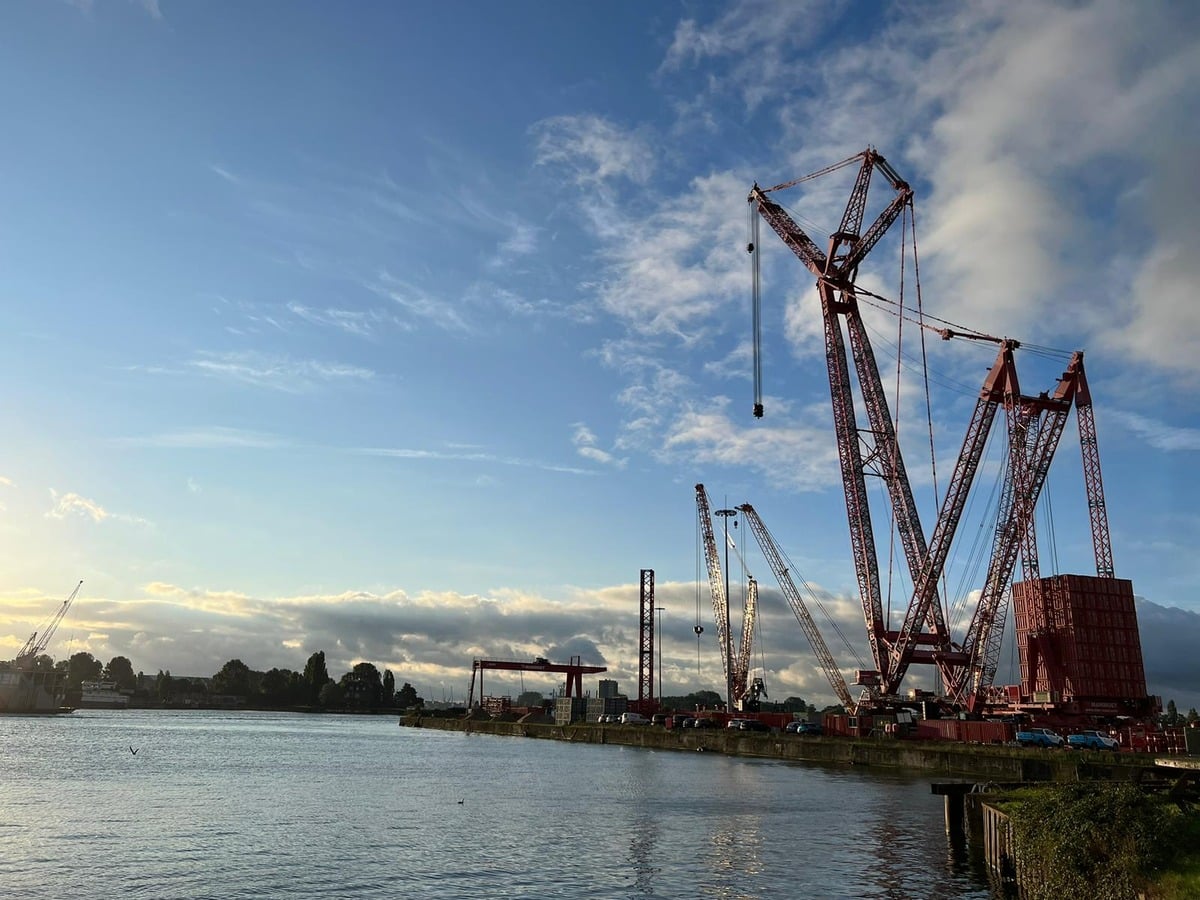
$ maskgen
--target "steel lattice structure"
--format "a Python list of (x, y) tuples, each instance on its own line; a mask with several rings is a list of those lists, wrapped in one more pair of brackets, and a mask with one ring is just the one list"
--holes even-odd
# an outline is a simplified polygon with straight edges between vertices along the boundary
[[(1082, 351), (1074, 353), (1054, 392), (1031, 397), (1021, 393), (1014, 358), (1018, 341), (940, 329), (940, 336), (991, 340), (1000, 345), (996, 361), (985, 379), (928, 543), (919, 517), (874, 353), (858, 306), (857, 267), (912, 201), (912, 189), (881, 156), (871, 148), (816, 175), (858, 162), (859, 170), (839, 226), (824, 252), (769, 195), (806, 179), (764, 189), (755, 184), (748, 198), (753, 211), (754, 321), (755, 416), (762, 416), (758, 221), (766, 222), (816, 278), (822, 318), (832, 413), (856, 578), (872, 656), (877, 672), (865, 673), (884, 696), (896, 694), (910, 664), (936, 665), (952, 698), (973, 708), (988, 691), (995, 673), (1013, 570), (1020, 553), (1026, 582), (1038, 573), (1034, 511), (1071, 407), (1076, 406), (1098, 576), (1113, 577), (1113, 565), (1090, 392), (1084, 375)], [(938, 586), (996, 415), (1004, 407), (1008, 434), (1008, 456), (987, 579), (962, 643), (951, 640)], [(899, 631), (891, 631), (883, 615), (880, 571), (866, 483), (868, 474), (883, 480), (914, 589)], [(866, 230), (862, 230), (872, 174), (879, 169), (895, 194)], [(852, 364), (866, 424), (860, 425), (851, 372)]]

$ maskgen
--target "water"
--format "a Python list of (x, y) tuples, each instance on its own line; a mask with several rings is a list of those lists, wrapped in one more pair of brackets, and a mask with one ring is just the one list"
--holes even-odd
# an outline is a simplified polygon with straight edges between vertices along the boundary
[(398, 728), (394, 718), (220, 712), (80, 711), (65, 717), (0, 717), (0, 894), (6, 898), (407, 898), (764, 898), (991, 898), (979, 864), (951, 854), (943, 833), (941, 800), (930, 793), (928, 780), (845, 769), (723, 757), (717, 754), (655, 751)]

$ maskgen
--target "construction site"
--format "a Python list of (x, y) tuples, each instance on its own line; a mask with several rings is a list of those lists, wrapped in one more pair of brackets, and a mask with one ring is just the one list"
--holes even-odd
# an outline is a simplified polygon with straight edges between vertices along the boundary
[[(1063, 370), (1056, 384), (1032, 391), (1023, 390), (1017, 369), (1023, 342), (971, 330), (928, 315), (922, 306), (912, 188), (881, 155), (871, 149), (799, 180), (751, 190), (755, 416), (763, 417), (759, 222), (765, 222), (816, 279), (832, 413), (851, 552), (870, 656), (848, 684), (809, 608), (822, 602), (805, 588), (751, 503), (735, 508), (751, 531), (844, 709), (845, 733), (866, 734), (903, 709), (925, 718), (1047, 723), (1061, 728), (1148, 726), (1157, 720), (1159, 701), (1147, 694), (1132, 582), (1116, 577), (1093, 406), (1081, 350), (1063, 352)], [(995, 345), (996, 357), (982, 383), (930, 530), (922, 524), (899, 437), (900, 422), (888, 399), (901, 396), (899, 365), (894, 386), (885, 384), (863, 315), (864, 302), (895, 317), (899, 347), (904, 325), (916, 326), (920, 360), (911, 367), (929, 397), (925, 336)], [(1077, 426), (1084, 495), (1064, 523), (1089, 522), (1095, 572), (1043, 574), (1038, 542), (1054, 544), (1053, 518), (1037, 515), (1050, 469), (1072, 411)], [(697, 505), (731, 706), (752, 704), (757, 690), (745, 667), (755, 620), (756, 586), (744, 590), (741, 652), (731, 653), (728, 597), (704, 486), (696, 485)], [(839, 225), (824, 250), (804, 231), (778, 198), (789, 189), (855, 164), (858, 170)], [(981, 582), (964, 584), (954, 598), (945, 575), (969, 503), (977, 494), (990, 498), (991, 537)], [(857, 288), (858, 270), (889, 229), (899, 221), (903, 256), (910, 254), (916, 303), (905, 298), (903, 272), (896, 298)], [(998, 661), (1011, 613), (1020, 683), (996, 684)], [(902, 582), (909, 590), (902, 616), (885, 615), (883, 598)], [(888, 193), (873, 221), (865, 222), (873, 176)], [(906, 676), (917, 667), (930, 672), (923, 688), (906, 687)], [(935, 455), (930, 453), (928, 483), (938, 486)], [(998, 445), (995, 462), (986, 461), (989, 442)], [(895, 567), (889, 549), (897, 543), (902, 551)], [(968, 623), (955, 634), (955, 618)], [(927, 422), (932, 446), (932, 409)]]
[[(815, 279), (846, 528), (865, 634), (854, 637), (828, 613), (828, 595), (807, 583), (749, 501), (713, 511), (704, 484), (696, 484), (697, 538), (706, 566), (726, 703), (718, 718), (756, 717), (771, 675), (752, 666), (761, 587), (753, 574), (731, 587), (729, 553), (734, 546), (745, 573), (754, 569), (729, 536), (731, 520), (749, 530), (843, 711), (823, 717), (825, 734), (919, 736), (984, 743), (1008, 743), (1018, 725), (1041, 725), (1065, 730), (1097, 729), (1121, 737), (1123, 747), (1141, 750), (1153, 743), (1162, 703), (1147, 693), (1133, 583), (1117, 576), (1104, 493), (1098, 435), (1082, 350), (1058, 351), (1010, 337), (997, 337), (932, 316), (922, 306), (912, 188), (882, 156), (871, 148), (810, 175), (750, 193), (754, 417), (764, 418), (760, 225), (764, 222)], [(955, 427), (941, 414), (938, 422), (963, 436), (949, 478), (937, 471), (926, 337), (996, 349), (967, 421)], [(843, 170), (854, 177), (839, 225), (822, 248), (797, 222), (810, 220), (783, 205), (785, 192)], [(663, 711), (654, 686), (656, 631), (653, 569), (643, 569), (639, 580), (639, 689), (627, 708), (645, 715)], [(1056, 471), (1071, 468), (1083, 491), (1071, 510), (1047, 511), (1047, 479), (1069, 421), (1074, 417), (1080, 455), (1058, 460)], [(900, 275), (895, 296), (858, 286), (859, 268), (897, 223)], [(1059, 572), (1055, 530), (1060, 527), (1090, 531), (1094, 572)], [(901, 376), (917, 380), (907, 390), (924, 395), (926, 422), (904, 425), (909, 454), (928, 430), (928, 455), (916, 468), (907, 467), (901, 441)], [(559, 721), (593, 720), (581, 698), (581, 674), (604, 669), (539, 661), (515, 665), (568, 674)], [(889, 316), (897, 324), (887, 350), (896, 357), (894, 384), (887, 383), (870, 337)], [(1027, 389), (1017, 374), (1027, 350), (1038, 363), (1060, 365), (1057, 382)], [(1020, 674), (1001, 684), (997, 678), (1005, 635)], [(928, 489), (932, 527), (921, 521), (914, 483)], [(840, 664), (824, 635), (838, 637), (856, 666)], [(731, 618), (731, 599), (740, 595), (740, 623)], [(984, 526), (961, 527), (972, 516)], [(953, 588), (949, 570), (959, 558)]]

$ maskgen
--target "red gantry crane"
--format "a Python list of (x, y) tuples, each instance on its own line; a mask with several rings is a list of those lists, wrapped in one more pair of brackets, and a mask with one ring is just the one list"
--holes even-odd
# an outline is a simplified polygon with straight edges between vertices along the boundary
[[(928, 544), (920, 521), (883, 384), (859, 306), (860, 295), (870, 295), (856, 286), (859, 265), (912, 201), (912, 189), (876, 150), (871, 149), (806, 177), (765, 189), (755, 185), (748, 198), (752, 208), (752, 236), (755, 417), (763, 416), (758, 221), (765, 220), (815, 277), (821, 310), (833, 418), (854, 565), (875, 671), (861, 672), (859, 682), (877, 689), (881, 697), (895, 696), (911, 664), (935, 665), (952, 699), (973, 709), (986, 698), (995, 674), (1013, 570), (1020, 552), (1026, 583), (1038, 579), (1034, 511), (1072, 404), (1077, 408), (1092, 531), (1099, 577), (1112, 578), (1113, 568), (1091, 401), (1084, 374), (1082, 352), (1074, 353), (1054, 392), (1029, 397), (1021, 393), (1013, 354), (1019, 342), (946, 328), (935, 329), (944, 340), (956, 337), (997, 342), (1000, 351), (985, 380)], [(997, 412), (1003, 406), (1007, 420), (1008, 453), (987, 578), (963, 641), (952, 641), (938, 586)], [(857, 162), (860, 167), (839, 227), (823, 251), (770, 195)], [(866, 481), (868, 475), (882, 479), (914, 590), (901, 627), (892, 631), (883, 613), (880, 571)], [(869, 186), (876, 170), (885, 178), (894, 193), (873, 222), (863, 229)], [(861, 424), (850, 372), (852, 364), (865, 421)]]
[(582, 675), (607, 672), (606, 666), (581, 665), (581, 657), (574, 655), (569, 663), (553, 663), (543, 657), (539, 657), (532, 661), (523, 661), (477, 658), (473, 660), (472, 674), (469, 692), (468, 709), (474, 708), (474, 695), (476, 675), (479, 679), (481, 698), (483, 691), (483, 671), (490, 670), (544, 672), (562, 673), (566, 675), (565, 690), (565, 697), (582, 696)]

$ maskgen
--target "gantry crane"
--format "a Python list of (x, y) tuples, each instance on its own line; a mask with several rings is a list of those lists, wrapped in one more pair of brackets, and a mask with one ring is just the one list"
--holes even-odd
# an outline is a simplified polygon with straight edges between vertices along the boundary
[(39, 631), (34, 631), (24, 645), (16, 655), (15, 664), (18, 668), (30, 668), (38, 656), (44, 652), (58, 627), (84, 583), (81, 579), (73, 591), (60, 606), (57, 611)]
[[(860, 683), (878, 686), (880, 696), (895, 696), (910, 664), (936, 665), (954, 700), (975, 707), (991, 686), (1003, 631), (1004, 611), (1017, 554), (1022, 553), (1027, 581), (1037, 570), (1033, 513), (1071, 406), (1077, 406), (1089, 509), (1099, 576), (1112, 578), (1112, 559), (1090, 395), (1086, 387), (1082, 352), (1075, 352), (1055, 391), (1032, 397), (1021, 394), (1013, 354), (1019, 342), (945, 328), (935, 329), (943, 339), (962, 337), (999, 343), (998, 356), (984, 383), (928, 544), (920, 521), (880, 374), (859, 308), (858, 267), (912, 200), (912, 189), (873, 148), (806, 177), (765, 189), (755, 184), (748, 198), (752, 208), (752, 235), (755, 417), (763, 416), (761, 360), (758, 221), (765, 220), (817, 279), (835, 432), (855, 570), (875, 671), (860, 673)], [(952, 641), (937, 588), (996, 414), (1002, 405), (1007, 416), (1009, 449), (987, 580), (962, 643)], [(857, 162), (860, 168), (838, 229), (823, 251), (769, 195)], [(901, 628), (893, 632), (883, 615), (880, 573), (865, 476), (878, 476), (884, 483), (914, 589)], [(875, 169), (884, 176), (895, 193), (875, 220), (863, 231), (868, 190)], [(850, 374), (851, 360), (867, 421), (859, 425)]]
[(781, 589), (808, 639), (814, 653), (817, 657), (833, 690), (846, 710), (852, 715), (856, 712), (857, 704), (851, 696), (845, 678), (829, 650), (791, 577), (776, 543), (753, 506), (747, 503), (737, 507), (744, 515), (779, 583)]
[(757, 583), (751, 578), (746, 593), (742, 616), (742, 633), (738, 653), (734, 657), (730, 641), (731, 628), (728, 602), (721, 563), (712, 525), (712, 513), (704, 484), (696, 484), (695, 488), (698, 518), (709, 578), (714, 618), (717, 626), (723, 673), (726, 678), (729, 704), (740, 709), (747, 700), (753, 703), (764, 690), (761, 679), (750, 680), (749, 674), (752, 651), (752, 640), (757, 612)]

